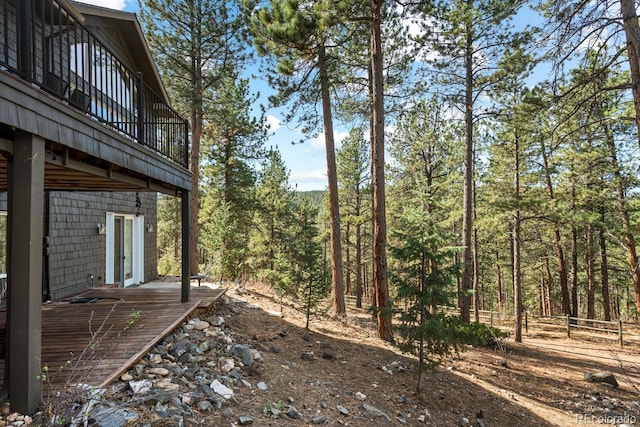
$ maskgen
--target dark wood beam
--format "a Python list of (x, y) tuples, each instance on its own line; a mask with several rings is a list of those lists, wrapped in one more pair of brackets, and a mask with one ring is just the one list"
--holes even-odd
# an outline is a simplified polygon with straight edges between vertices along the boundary
[(181, 266), (182, 280), (182, 293), (181, 298), (182, 302), (188, 302), (190, 295), (190, 280), (191, 276), (190, 265), (190, 214), (189, 191), (184, 190), (181, 194), (181, 202), (182, 240), (182, 262)]
[(8, 331), (9, 343), (8, 361), (11, 378), (9, 382), (9, 395), (12, 411), (28, 414), (35, 413), (41, 401), (41, 382), (39, 378), (41, 371), (41, 320), (42, 286), (44, 199), (44, 179), (45, 141), (34, 135), (20, 132), (16, 137), (9, 181), (9, 198), (10, 236), (9, 243), (10, 261), (8, 279)]

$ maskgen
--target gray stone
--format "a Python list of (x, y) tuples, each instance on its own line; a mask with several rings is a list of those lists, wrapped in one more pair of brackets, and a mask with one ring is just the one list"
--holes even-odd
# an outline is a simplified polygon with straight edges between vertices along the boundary
[(212, 411), (214, 408), (213, 404), (209, 401), (207, 400), (203, 400), (199, 402), (198, 402), (197, 406), (198, 410), (203, 411)]
[(253, 424), (254, 420), (255, 419), (249, 416), (240, 416), (238, 420), (238, 424), (242, 426), (249, 425)]
[(102, 427), (128, 427), (137, 425), (138, 419), (139, 417), (137, 413), (131, 410), (123, 408), (118, 408), (114, 406), (104, 405), (100, 405), (92, 410), (89, 417), (95, 419), (98, 424)]
[(234, 396), (234, 394), (233, 390), (232, 390), (221, 383), (216, 379), (211, 383), (210, 387), (213, 391), (221, 396), (226, 399), (228, 399)]
[(222, 413), (223, 416), (227, 418), (233, 416), (233, 409), (229, 407), (227, 408), (225, 408), (225, 409)]
[(612, 372), (603, 371), (601, 372), (591, 372), (585, 373), (584, 378), (586, 381), (594, 383), (605, 383), (610, 385), (614, 387), (614, 388), (618, 388), (619, 385), (615, 376)]
[(238, 356), (242, 359), (242, 363), (246, 366), (252, 366), (254, 359), (250, 347), (243, 345), (237, 344), (233, 345), (231, 349), (232, 353)]
[(257, 388), (262, 391), (266, 391), (268, 390), (268, 386), (263, 382), (260, 382), (257, 384)]
[(329, 350), (325, 350), (322, 355), (322, 358), (326, 360), (335, 360), (339, 358), (339, 355)]
[(129, 386), (135, 395), (136, 394), (143, 394), (147, 393), (151, 390), (153, 383), (149, 380), (142, 380), (140, 381), (131, 381), (129, 382)]
[(316, 415), (311, 418), (311, 424), (316, 425), (327, 424), (329, 421), (328, 417), (327, 417), (323, 415)]
[(361, 406), (362, 410), (363, 409), (368, 413), (376, 417), (380, 417), (384, 418), (388, 421), (391, 421), (391, 418), (385, 413), (381, 410), (371, 405), (364, 403)]
[(336, 408), (340, 414), (347, 416), (349, 415), (349, 411), (343, 406), (341, 405), (337, 405)]
[(290, 406), (286, 412), (286, 415), (291, 418), (294, 419), (300, 419), (303, 417), (302, 416), (297, 410), (294, 406)]

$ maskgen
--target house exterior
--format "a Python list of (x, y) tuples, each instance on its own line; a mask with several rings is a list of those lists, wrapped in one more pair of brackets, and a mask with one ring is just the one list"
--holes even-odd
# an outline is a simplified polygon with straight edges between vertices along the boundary
[(188, 169), (188, 123), (173, 110), (134, 14), (96, 7), (65, 0), (0, 0), (0, 191), (6, 191), (7, 249), (7, 281), (5, 383), (12, 410), (27, 413), (35, 412), (40, 400), (41, 302), (62, 297), (100, 283), (112, 283), (127, 286), (156, 278), (156, 196), (158, 192), (180, 197), (182, 202), (182, 301), (189, 300), (189, 192), (191, 188), (191, 175)]

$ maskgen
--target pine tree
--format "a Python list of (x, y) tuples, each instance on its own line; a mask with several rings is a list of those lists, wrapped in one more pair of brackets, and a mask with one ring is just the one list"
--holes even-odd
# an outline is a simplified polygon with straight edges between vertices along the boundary
[(250, 236), (250, 248), (251, 254), (250, 267), (257, 280), (264, 280), (271, 285), (282, 294), (295, 295), (294, 282), (292, 272), (293, 267), (287, 254), (290, 246), (295, 244), (292, 234), (292, 225), (294, 221), (294, 197), (293, 192), (289, 185), (289, 174), (278, 151), (272, 148), (267, 154), (263, 164), (256, 188), (256, 196), (259, 206), (254, 215), (254, 226)]
[(192, 187), (190, 193), (190, 243), (191, 274), (198, 273), (199, 267), (199, 196), (200, 174), (200, 145), (207, 114), (206, 101), (212, 90), (225, 76), (232, 75), (242, 67), (245, 59), (246, 45), (244, 39), (245, 20), (235, 4), (220, 0), (138, 0), (141, 21), (149, 46), (160, 69), (164, 83), (180, 112), (190, 118), (190, 169), (192, 173)]
[(519, 1), (506, 3), (492, 0), (462, 0), (442, 4), (434, 8), (425, 7), (427, 16), (435, 15), (435, 19), (426, 19), (430, 26), (425, 29), (425, 49), (435, 48), (437, 54), (432, 62), (433, 68), (429, 71), (437, 84), (450, 89), (445, 89), (456, 102), (464, 118), (466, 137), (463, 176), (463, 209), (461, 238), (463, 271), (459, 304), (463, 321), (470, 322), (470, 299), (474, 274), (472, 254), (474, 182), (475, 178), (475, 141), (474, 130), (483, 114), (478, 102), (479, 97), (490, 93), (505, 74), (497, 65), (508, 48), (525, 43), (530, 39), (527, 32), (517, 33), (513, 31), (510, 22), (524, 2)]
[(334, 136), (330, 91), (332, 78), (329, 74), (330, 62), (327, 54), (328, 34), (333, 26), (339, 22), (335, 7), (329, 2), (304, 3), (297, 0), (270, 0), (268, 5), (257, 10), (252, 17), (251, 27), (257, 50), (260, 55), (272, 55), (277, 63), (276, 69), (279, 75), (270, 75), (270, 81), (280, 93), (271, 99), (278, 104), (284, 104), (294, 98), (293, 109), (300, 114), (307, 130), (316, 130), (318, 121), (318, 113), (304, 114), (296, 107), (305, 104), (315, 106), (318, 95), (321, 101), (322, 119), (326, 147), (331, 239), (331, 250), (334, 309), (337, 315), (345, 315), (343, 271), (340, 232), (340, 222)]
[(322, 258), (322, 248), (318, 239), (319, 233), (315, 221), (319, 212), (310, 203), (307, 198), (303, 196), (300, 201), (294, 214), (295, 218), (293, 229), (293, 236), (295, 236), (295, 243), (290, 246), (291, 250), (290, 254), (294, 268), (294, 281), (297, 285), (296, 299), (302, 302), (302, 307), (306, 314), (306, 329), (310, 329), (310, 319), (319, 303), (326, 295), (329, 290), (325, 285)]
[[(370, 193), (370, 167), (368, 143), (364, 138), (362, 128), (353, 128), (350, 132), (348, 137), (343, 141), (341, 149), (337, 152), (337, 168), (340, 191), (341, 210), (343, 217), (342, 223), (345, 228), (346, 258), (347, 272), (346, 276), (348, 284), (351, 271), (355, 273), (355, 285), (356, 307), (362, 308), (364, 242), (367, 234), (371, 234), (365, 226), (370, 223), (370, 208), (368, 204)], [(352, 244), (355, 252), (355, 259), (351, 263), (349, 249)], [(354, 242), (350, 242), (352, 233)]]
[(224, 84), (220, 84), (214, 91), (215, 103), (207, 108), (211, 118), (206, 122), (202, 153), (203, 162), (202, 171), (201, 246), (209, 255), (208, 268), (222, 280), (227, 279), (232, 280), (240, 278), (244, 271), (248, 255), (248, 235), (252, 224), (253, 212), (257, 204), (255, 197), (256, 166), (258, 161), (264, 156), (262, 145), (266, 136), (266, 129), (263, 116), (252, 117), (251, 108), (257, 97), (249, 95), (248, 80), (229, 78)]
[(462, 341), (462, 337), (455, 325), (455, 320), (444, 313), (440, 307), (449, 305), (455, 296), (454, 279), (459, 271), (459, 266), (451, 264), (453, 248), (447, 246), (446, 240), (438, 226), (428, 214), (426, 209), (416, 210), (407, 209), (399, 223), (400, 228), (392, 233), (397, 246), (390, 247), (390, 254), (399, 261), (399, 267), (390, 272), (391, 282), (397, 290), (399, 301), (406, 301), (404, 308), (400, 313), (400, 322), (399, 329), (402, 339), (398, 346), (404, 351), (417, 355), (419, 359), (416, 393), (421, 391), (421, 376), (424, 368), (434, 368), (458, 349)]

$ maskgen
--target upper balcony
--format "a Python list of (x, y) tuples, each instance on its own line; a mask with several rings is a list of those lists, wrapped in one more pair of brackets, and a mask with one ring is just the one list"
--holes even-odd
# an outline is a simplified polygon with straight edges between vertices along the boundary
[[(114, 130), (119, 134), (150, 149), (184, 168), (188, 168), (188, 124), (169, 104), (168, 99), (152, 61), (140, 61), (135, 52), (126, 52), (124, 48), (130, 41), (109, 40), (109, 31), (101, 34), (94, 25), (87, 25), (87, 17), (78, 11), (83, 7), (65, 0), (0, 0), (0, 69), (14, 74), (30, 85), (38, 87), (77, 111)], [(124, 22), (123, 31), (140, 32), (136, 22)], [(104, 9), (105, 15), (97, 20), (109, 21), (109, 11)], [(144, 44), (144, 55), (149, 57)]]

